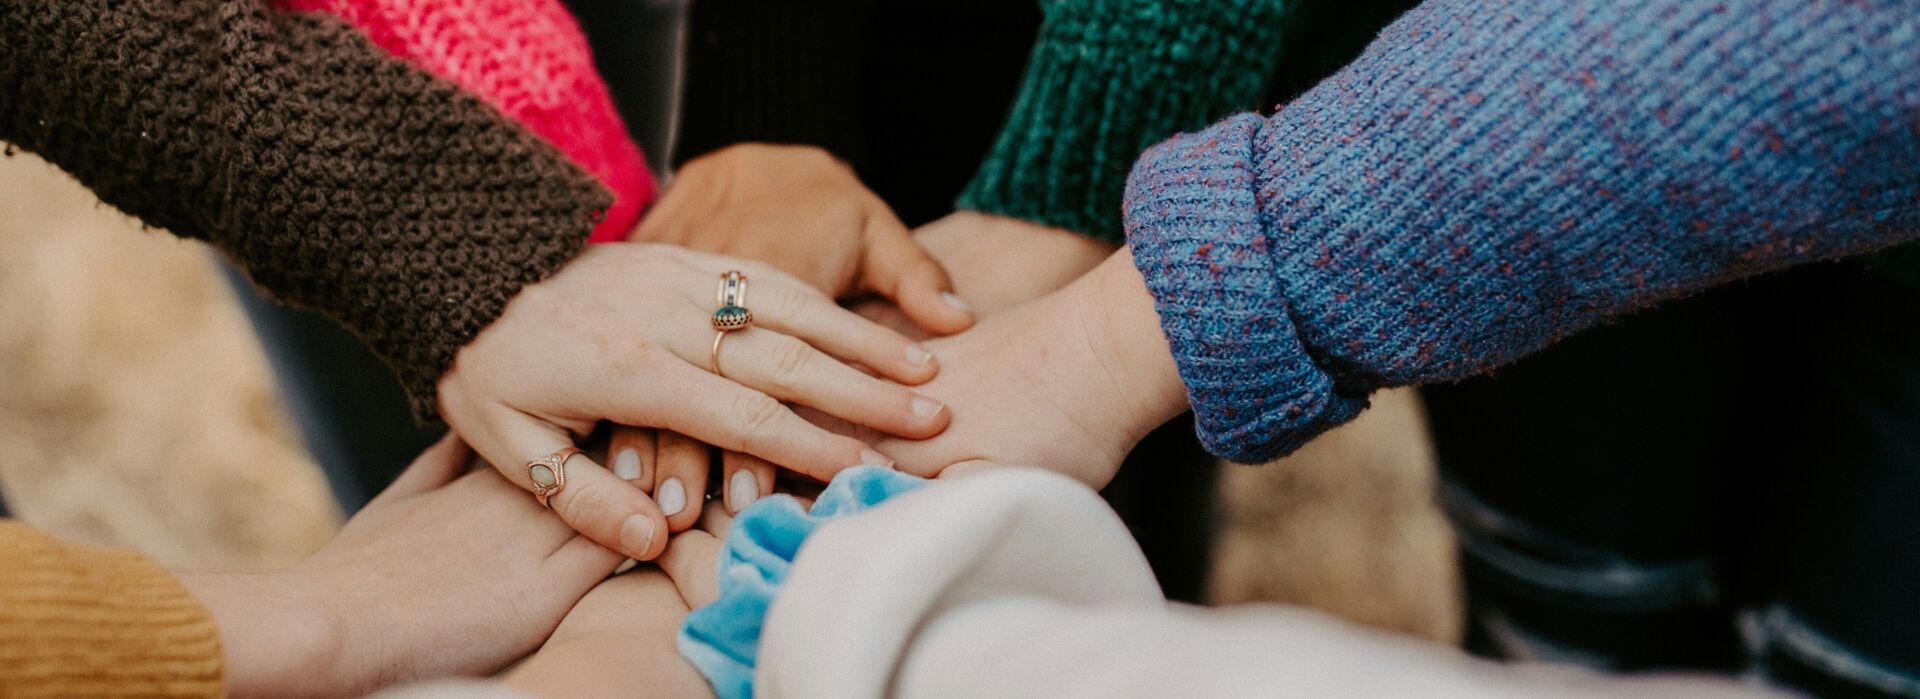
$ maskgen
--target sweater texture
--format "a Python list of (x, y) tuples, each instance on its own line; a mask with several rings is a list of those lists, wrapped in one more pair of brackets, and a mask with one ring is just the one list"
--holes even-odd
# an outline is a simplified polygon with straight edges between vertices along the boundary
[(518, 290), (547, 276), (571, 258), (612, 202), (605, 189), (558, 151), (455, 86), (394, 59), (336, 17), (278, 12), (248, 0), (17, 0), (0, 6), (0, 136), (68, 170), (107, 203), (152, 225), (215, 245), (282, 302), (318, 309), (357, 333), (394, 368), (421, 419), (435, 416), (435, 384), (461, 347), (499, 315)]
[(1548, 4), (1514, 0), (1430, 0), (1389, 26), (1358, 60), (1268, 118), (1240, 116), (1154, 147), (1134, 167), (1125, 204), (1129, 243), (1156, 302), (1208, 448), (1235, 461), (1275, 458), (1357, 413), (1375, 388), (1463, 378), (1497, 367), (1614, 315), (1724, 282), (1806, 261), (1854, 255), (1917, 237), (1920, 225), (1920, 7), (1896, 0), (1573, 0)]
[(34, 697), (224, 697), (223, 655), (217, 626), (203, 605), (172, 575), (133, 552), (99, 549), (64, 542), (19, 523), (0, 520), (0, 630), (0, 696), (24, 699)]
[(1170, 0), (1044, 0), (1044, 19), (1019, 94), (994, 146), (957, 202), (959, 207), (1041, 223), (1117, 242), (1123, 237), (1120, 210), (1128, 168), (1143, 149), (1180, 131), (1196, 129), (1235, 112), (1259, 108), (1281, 55), (1280, 36), (1289, 12), (1303, 0), (1224, 0), (1205, 2)]
[(342, 18), (363, 32), (374, 44), (424, 70), (461, 86), (565, 153), (614, 194), (614, 202), (591, 236), (595, 243), (623, 239), (656, 192), (640, 148), (632, 141), (595, 66), (587, 40), (571, 13), (557, 0), (277, 0), (276, 6), (290, 10), (325, 12)]

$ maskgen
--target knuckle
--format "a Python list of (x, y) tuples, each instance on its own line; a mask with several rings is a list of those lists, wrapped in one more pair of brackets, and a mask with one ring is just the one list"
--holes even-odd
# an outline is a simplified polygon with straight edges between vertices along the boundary
[(781, 315), (790, 317), (799, 313), (813, 300), (808, 288), (797, 284), (773, 284), (768, 294), (768, 302), (771, 306), (771, 310)]
[(785, 407), (776, 400), (764, 394), (756, 393), (748, 393), (736, 399), (735, 409), (740, 418), (746, 444), (751, 444), (766, 431), (774, 426), (785, 411)]
[(561, 506), (558, 512), (562, 519), (578, 531), (595, 536), (617, 530), (618, 522), (614, 505), (604, 490), (583, 483), (569, 486), (570, 495)]
[(789, 380), (812, 368), (815, 355), (812, 347), (799, 340), (782, 336), (782, 339), (770, 348), (770, 358), (773, 363), (776, 378)]

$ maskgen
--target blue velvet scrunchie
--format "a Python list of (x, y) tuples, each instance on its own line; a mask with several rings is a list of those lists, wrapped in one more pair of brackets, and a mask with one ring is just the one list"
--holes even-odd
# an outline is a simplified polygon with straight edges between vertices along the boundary
[(754, 503), (736, 517), (716, 558), (718, 599), (686, 615), (677, 640), (680, 652), (705, 675), (719, 699), (745, 699), (753, 695), (755, 666), (763, 622), (805, 539), (828, 520), (864, 511), (895, 496), (924, 486), (927, 480), (880, 467), (862, 466), (842, 471), (819, 496), (810, 513), (796, 499), (779, 494)]

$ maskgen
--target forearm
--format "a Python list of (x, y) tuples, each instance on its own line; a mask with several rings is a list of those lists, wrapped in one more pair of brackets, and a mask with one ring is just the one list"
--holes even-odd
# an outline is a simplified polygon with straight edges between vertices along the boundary
[(432, 413), (433, 384), (461, 346), (494, 318), (521, 286), (543, 278), (569, 259), (611, 200), (589, 176), (458, 88), (391, 59), (335, 18), (275, 13), (245, 0), (140, 1), (27, 0), (0, 7), (0, 82), (10, 97), (0, 102), (0, 137), (41, 155), (78, 177), (104, 201), (154, 226), (214, 244), (281, 300), (319, 309), (354, 330), (395, 367), (423, 416)]
[(1088, 309), (1086, 335), (1094, 348), (1096, 362), (1109, 376), (1102, 383), (1112, 388), (1118, 422), (1124, 426), (1128, 449), (1153, 430), (1190, 409), (1183, 383), (1155, 308), (1154, 301), (1130, 253), (1124, 249), (1110, 257), (1063, 294), (1073, 299), (1073, 306)]
[(1809, 260), (1849, 255), (1909, 239), (1920, 229), (1911, 164), (1920, 154), (1920, 133), (1904, 127), (1920, 115), (1920, 40), (1909, 31), (1915, 12), (1904, 4), (1749, 0), (1711, 5), (1674, 0), (1647, 2), (1490, 3), (1467, 0), (1432, 0), (1389, 27), (1361, 59), (1268, 119), (1243, 116), (1154, 148), (1134, 169), (1127, 208), (1130, 242), (1159, 308), (1208, 445), (1231, 459), (1255, 461), (1277, 456), (1356, 413), (1375, 387), (1464, 377), (1508, 362), (1609, 316), (1729, 280)]
[(181, 583), (205, 606), (218, 628), (226, 668), (227, 692), (234, 697), (280, 697), (323, 694), (341, 679), (327, 662), (341, 655), (338, 621), (313, 603), (318, 596), (300, 590), (297, 576), (282, 574), (213, 574), (182, 576)]
[(672, 581), (657, 570), (637, 570), (605, 580), (571, 611), (543, 648), (507, 672), (501, 681), (507, 686), (536, 696), (571, 697), (616, 693), (644, 696), (691, 697), (712, 696), (704, 677), (676, 651), (675, 636), (687, 609)]
[(1042, 3), (1045, 15), (1030, 63), (1011, 112), (992, 149), (957, 203), (960, 208), (1032, 221), (1116, 242), (1122, 237), (1118, 212), (1128, 167), (1144, 148), (1175, 133), (1197, 128), (1234, 112), (1258, 108), (1281, 51), (1278, 42), (1283, 18), (1296, 3), (1288, 0), (1240, 0), (1196, 3), (1159, 0), (1052, 0)]

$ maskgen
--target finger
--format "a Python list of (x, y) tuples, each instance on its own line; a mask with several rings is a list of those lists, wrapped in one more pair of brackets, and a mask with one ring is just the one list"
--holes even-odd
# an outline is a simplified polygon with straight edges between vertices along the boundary
[(737, 513), (772, 491), (776, 469), (772, 463), (758, 457), (738, 452), (728, 451), (723, 453), (724, 497), (727, 512)]
[(575, 535), (546, 558), (543, 565), (543, 575), (545, 579), (566, 589), (584, 589), (604, 578), (630, 557), (626, 554), (613, 551), (584, 536)]
[(704, 531), (692, 530), (676, 535), (672, 543), (656, 562), (673, 582), (689, 609), (698, 609), (718, 598), (715, 560), (721, 547), (722, 540)]
[[(601, 467), (583, 454), (574, 454), (561, 465), (563, 485), (548, 501), (548, 506), (571, 528), (601, 545), (637, 560), (651, 560), (665, 546), (667, 523), (654, 503), (646, 494)], [(501, 424), (494, 430), (501, 438), (501, 444), (514, 453), (527, 454), (528, 462), (572, 445), (567, 436), (555, 428), (519, 414)], [(526, 463), (507, 465), (496, 464), (496, 468), (511, 482), (530, 492), (533, 488)]]
[(858, 285), (864, 290), (893, 300), (908, 317), (925, 330), (937, 335), (953, 334), (970, 327), (976, 319), (970, 308), (953, 293), (953, 285), (946, 271), (912, 236), (906, 227), (891, 212), (871, 218), (866, 231), (867, 242)]
[(608, 447), (609, 461), (614, 475), (639, 487), (645, 492), (652, 493), (655, 481), (649, 467), (655, 459), (655, 429), (615, 425), (612, 430)]
[(934, 478), (946, 480), (965, 477), (969, 475), (995, 470), (1011, 468), (1008, 464), (980, 459), (973, 459), (952, 464), (938, 471)]
[(677, 433), (663, 430), (658, 433), (655, 463), (656, 472), (653, 492), (656, 500), (666, 518), (669, 531), (678, 532), (691, 528), (698, 520), (704, 503), (709, 471), (710, 450), (706, 444)]
[[(892, 460), (860, 441), (824, 430), (795, 415), (792, 410), (772, 397), (705, 371), (685, 367), (685, 371), (664, 372), (648, 378), (656, 390), (664, 385), (669, 398), (679, 408), (658, 418), (661, 426), (722, 449), (745, 452), (823, 481), (849, 466), (864, 464), (891, 465)], [(689, 482), (689, 500), (696, 496)]]
[[(697, 530), (705, 532), (722, 540), (726, 538), (735, 518), (723, 508), (711, 508), (701, 518)], [(810, 510), (810, 500), (803, 500), (807, 505)]]
[(385, 501), (403, 499), (444, 486), (466, 470), (474, 458), (473, 450), (451, 431), (421, 453), (388, 487), (369, 502), (368, 507)]
[(731, 333), (722, 341), (719, 365), (727, 378), (786, 402), (803, 404), (886, 433), (916, 439), (931, 438), (945, 429), (950, 417), (943, 404), (900, 385), (860, 372), (838, 361), (801, 340), (766, 329), (754, 328)]
[[(749, 270), (748, 292), (741, 303), (751, 310), (754, 324), (800, 338), (842, 360), (858, 363), (887, 378), (906, 384), (919, 384), (930, 380), (938, 372), (937, 361), (929, 350), (899, 333), (841, 307), (825, 294), (783, 273), (761, 264), (700, 258), (702, 263), (717, 267), (740, 266)], [(685, 360), (700, 366), (709, 366), (711, 333), (687, 334), (700, 340), (675, 349)], [(687, 284), (689, 301), (707, 312), (697, 316), (704, 325), (715, 301), (711, 291), (699, 294), (692, 284)]]

